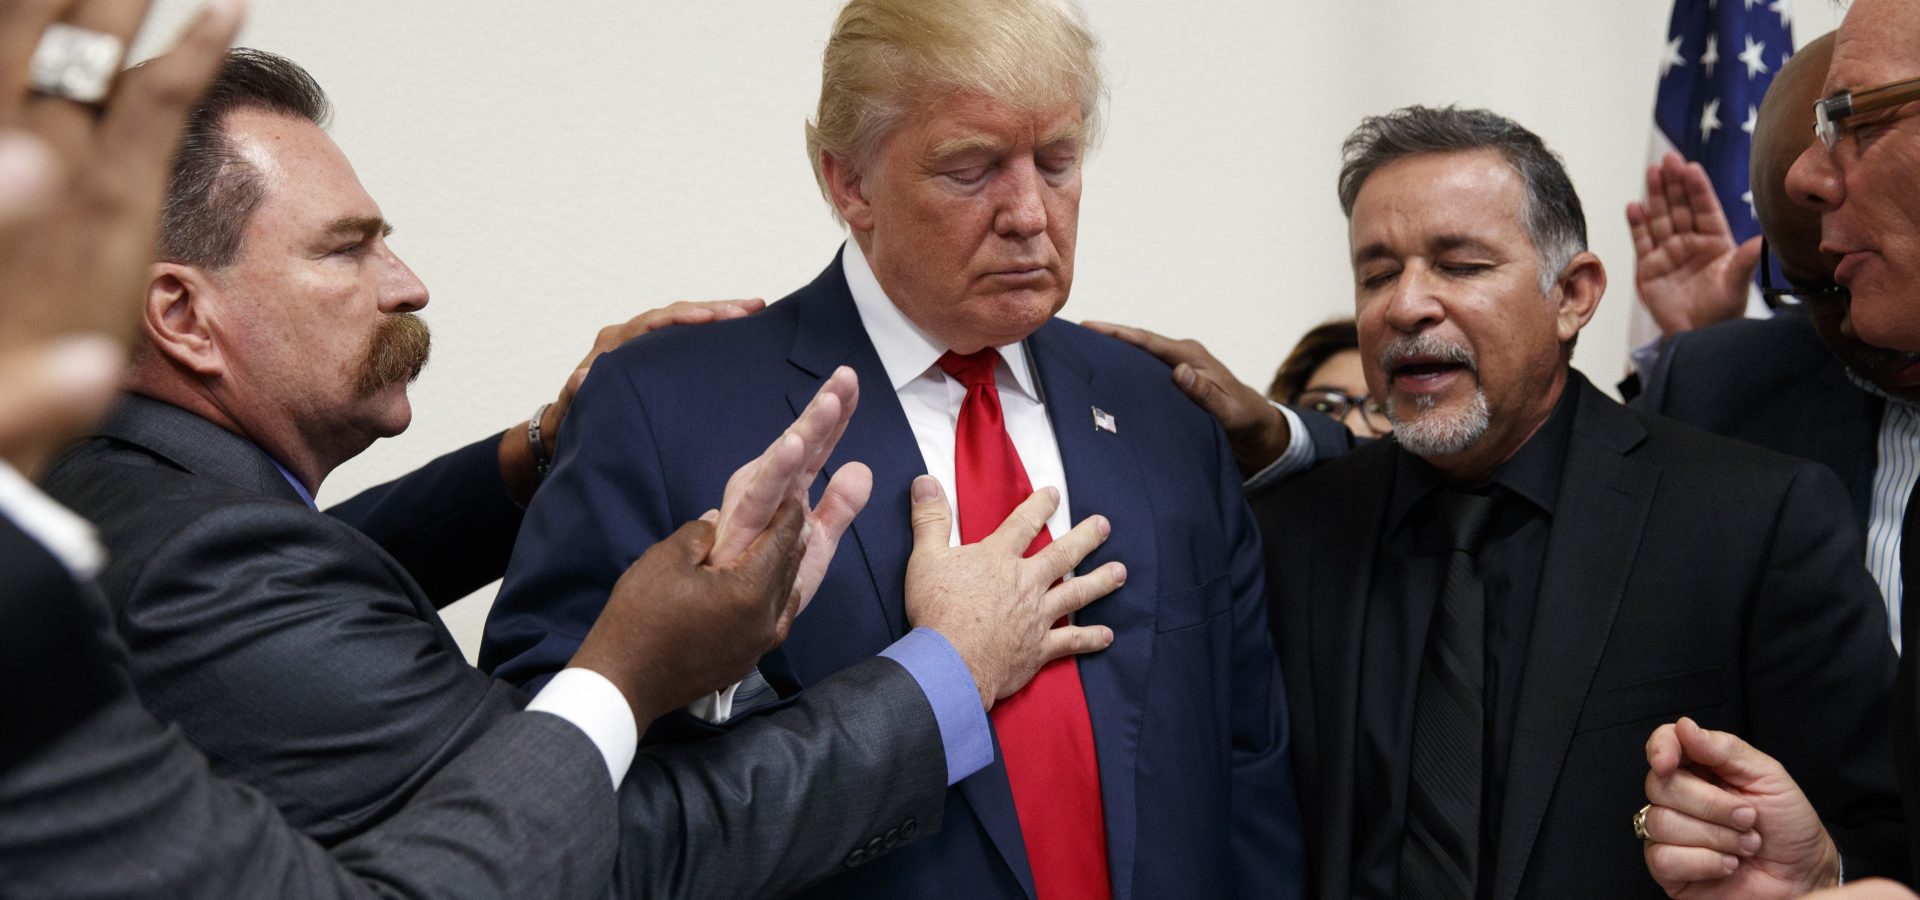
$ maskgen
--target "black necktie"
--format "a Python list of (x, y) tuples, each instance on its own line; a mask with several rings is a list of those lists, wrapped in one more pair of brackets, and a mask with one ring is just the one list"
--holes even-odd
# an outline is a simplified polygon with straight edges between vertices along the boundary
[(1413, 900), (1468, 900), (1475, 897), (1479, 862), (1484, 739), (1485, 625), (1485, 586), (1474, 556), (1493, 506), (1493, 498), (1448, 490), (1435, 494), (1434, 507), (1449, 544), (1446, 577), (1432, 619), (1418, 683), (1399, 874), (1399, 896)]

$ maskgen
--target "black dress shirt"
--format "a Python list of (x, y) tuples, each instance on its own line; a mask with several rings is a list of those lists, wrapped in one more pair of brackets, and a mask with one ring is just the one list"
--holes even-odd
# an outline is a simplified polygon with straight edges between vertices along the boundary
[(1403, 449), (1399, 452), (1376, 569), (1367, 595), (1358, 718), (1354, 895), (1373, 898), (1396, 898), (1417, 684), (1431, 618), (1446, 571), (1447, 545), (1430, 497), (1442, 488), (1457, 487), (1491, 495), (1497, 501), (1477, 557), (1486, 590), (1486, 722), (1481, 829), (1480, 894), (1488, 895), (1498, 850), (1496, 845), (1517, 705), (1554, 508), (1578, 402), (1578, 391), (1565, 390), (1545, 425), (1482, 485), (1455, 485), (1425, 461)]

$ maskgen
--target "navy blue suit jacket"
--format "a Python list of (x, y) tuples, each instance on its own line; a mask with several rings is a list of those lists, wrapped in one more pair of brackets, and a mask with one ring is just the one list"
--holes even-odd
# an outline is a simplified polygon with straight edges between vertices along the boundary
[[(1297, 897), (1303, 889), (1303, 848), (1288, 752), (1284, 692), (1266, 620), (1261, 549), (1224, 436), (1210, 418), (1173, 387), (1166, 367), (1139, 350), (1055, 319), (1027, 339), (1067, 475), (1073, 521), (1101, 513), (1113, 522), (1112, 538), (1082, 565), (1081, 572), (1120, 559), (1130, 571), (1127, 585), (1083, 611), (1078, 621), (1110, 625), (1116, 643), (1079, 661), (1095, 734), (1115, 900), (1180, 896)], [(837, 365), (851, 365), (860, 379), (860, 406), (826, 471), (857, 459), (874, 470), (874, 494), (831, 563), (825, 582), (784, 645), (761, 660), (761, 671), (782, 693), (805, 687), (878, 652), (908, 631), (902, 596), (910, 540), (908, 484), (926, 469), (902, 409), (863, 328), (837, 258), (816, 281), (751, 318), (653, 333), (610, 353), (595, 365), (563, 428), (556, 468), (535, 498), (488, 626), (481, 665), (524, 685), (561, 669), (591, 625), (615, 579), (651, 544), (719, 502), (727, 477), (768, 445), (795, 417)], [(955, 787), (964, 802), (949, 802), (942, 834), (862, 866), (816, 889), (819, 897), (954, 898), (1033, 897), (1033, 884), (1003, 766), (998, 761)], [(1094, 407), (1114, 415), (1118, 433), (1095, 428)]]

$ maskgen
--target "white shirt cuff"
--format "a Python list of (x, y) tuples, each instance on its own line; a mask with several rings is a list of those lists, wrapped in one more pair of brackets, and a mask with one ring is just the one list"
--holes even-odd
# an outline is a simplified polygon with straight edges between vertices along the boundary
[(1260, 472), (1245, 480), (1243, 487), (1250, 490), (1257, 487), (1264, 487), (1277, 481), (1300, 473), (1311, 467), (1315, 459), (1315, 449), (1304, 423), (1292, 409), (1285, 405), (1272, 401), (1267, 402), (1279, 411), (1287, 423), (1289, 431), (1289, 444), (1281, 456)]
[(722, 690), (697, 699), (685, 707), (686, 711), (700, 719), (714, 725), (724, 724), (731, 718), (733, 702), (741, 682), (736, 683)]
[(617, 789), (630, 767), (636, 753), (639, 736), (632, 709), (624, 695), (603, 675), (585, 668), (567, 668), (556, 674), (527, 706), (526, 710), (553, 714), (580, 728), (601, 753), (607, 765), (613, 786)]

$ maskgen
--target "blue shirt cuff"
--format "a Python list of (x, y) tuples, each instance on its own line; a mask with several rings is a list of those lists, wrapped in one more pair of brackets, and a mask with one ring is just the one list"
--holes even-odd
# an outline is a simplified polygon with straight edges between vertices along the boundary
[(931, 705), (944, 747), (949, 786), (988, 766), (994, 758), (992, 734), (977, 686), (964, 660), (943, 635), (929, 628), (916, 628), (879, 654), (900, 664), (914, 678)]

